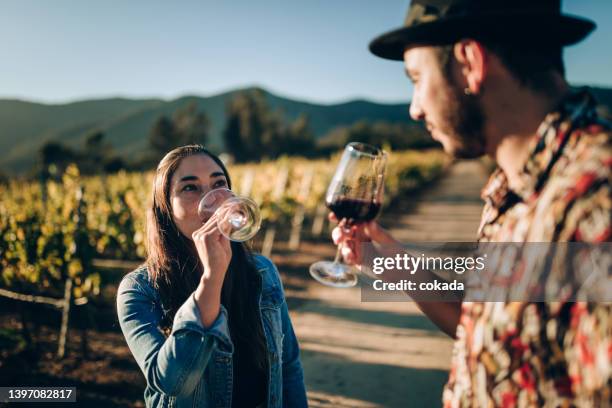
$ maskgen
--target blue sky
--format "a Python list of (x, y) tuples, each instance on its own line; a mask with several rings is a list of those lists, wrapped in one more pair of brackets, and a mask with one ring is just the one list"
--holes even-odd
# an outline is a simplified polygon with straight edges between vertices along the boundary
[[(0, 0), (0, 98), (18, 98), (52, 103), (113, 96), (173, 98), (185, 94), (209, 95), (242, 86), (259, 85), (281, 95), (317, 102), (332, 103), (360, 97), (383, 102), (408, 101), (411, 90), (400, 63), (375, 58), (367, 50), (367, 44), (374, 36), (402, 24), (409, 0), (309, 0), (305, 1), (283, 0), (178, 1), (136, 0), (77, 1), (61, 0)], [(568, 78), (572, 83), (612, 86), (612, 0), (565, 0), (562, 7), (565, 12), (590, 18), (598, 22), (598, 29), (584, 42), (565, 51)]]

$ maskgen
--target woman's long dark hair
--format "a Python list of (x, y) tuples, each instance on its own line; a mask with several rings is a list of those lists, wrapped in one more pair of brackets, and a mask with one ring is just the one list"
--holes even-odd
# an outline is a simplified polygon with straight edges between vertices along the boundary
[[(146, 230), (148, 256), (146, 262), (149, 275), (160, 295), (164, 312), (161, 328), (164, 332), (169, 332), (177, 310), (197, 288), (203, 270), (194, 243), (179, 231), (173, 219), (170, 198), (170, 183), (173, 175), (183, 158), (195, 155), (204, 155), (210, 157), (222, 170), (231, 189), (231, 181), (227, 169), (219, 158), (200, 145), (188, 145), (171, 150), (159, 163), (153, 180), (152, 199), (147, 214)], [(222, 289), (221, 302), (228, 311), (229, 325), (232, 340), (238, 351), (246, 358), (250, 358), (254, 364), (262, 370), (267, 368), (267, 349), (259, 309), (257, 289), (255, 285), (258, 280), (257, 272), (251, 251), (244, 243), (231, 242), (232, 256)]]

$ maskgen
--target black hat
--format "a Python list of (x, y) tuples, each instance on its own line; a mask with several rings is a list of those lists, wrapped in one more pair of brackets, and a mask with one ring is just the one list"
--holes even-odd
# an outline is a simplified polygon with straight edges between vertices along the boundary
[(463, 38), (488, 39), (519, 41), (526, 43), (568, 45), (578, 42), (587, 36), (596, 27), (594, 22), (583, 18), (561, 14), (561, 0), (412, 0), (403, 27), (390, 31), (374, 39), (369, 46), (371, 52), (380, 57), (393, 60), (402, 60), (405, 47), (412, 45), (437, 45), (450, 44)]

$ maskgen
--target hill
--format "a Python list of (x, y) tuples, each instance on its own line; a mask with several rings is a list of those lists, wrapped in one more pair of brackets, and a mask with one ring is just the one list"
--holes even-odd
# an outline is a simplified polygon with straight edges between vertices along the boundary
[[(44, 104), (18, 100), (0, 100), (0, 149), (4, 153), (0, 159), (0, 171), (10, 174), (18, 174), (29, 170), (38, 158), (37, 153), (44, 143), (51, 140), (60, 142), (77, 149), (87, 134), (95, 130), (103, 130), (107, 139), (121, 156), (135, 158), (146, 149), (148, 132), (155, 120), (161, 115), (171, 115), (180, 107), (193, 102), (206, 113), (211, 122), (209, 147), (218, 150), (223, 149), (222, 134), (225, 123), (225, 113), (226, 105), (236, 93), (244, 90), (239, 89), (209, 97), (187, 96), (168, 101), (157, 99), (132, 99), (118, 98), (82, 101), (65, 104)], [(293, 119), (302, 113), (309, 116), (311, 127), (316, 137), (321, 137), (334, 127), (350, 125), (360, 120), (383, 121), (393, 123), (410, 121), (408, 114), (408, 104), (383, 104), (362, 100), (349, 101), (345, 103), (324, 105), (289, 99), (264, 91), (268, 103), (272, 108), (281, 110), (287, 119)], [(608, 112), (612, 112), (612, 89), (602, 88), (593, 88), (593, 92)]]
[[(88, 133), (97, 129), (104, 131), (108, 142), (124, 157), (133, 157), (146, 148), (149, 131), (155, 120), (161, 115), (171, 115), (180, 107), (193, 102), (206, 113), (211, 122), (210, 148), (222, 149), (222, 132), (225, 125), (225, 113), (226, 105), (236, 93), (245, 90), (235, 90), (209, 97), (187, 96), (168, 101), (157, 99), (113, 99), (91, 100), (66, 104), (53, 105), (14, 100), (0, 100), (0, 148), (4, 153), (0, 160), (0, 169), (10, 174), (22, 173), (30, 168), (37, 159), (37, 152), (45, 142), (53, 140), (77, 148)], [(263, 91), (271, 108), (281, 110), (287, 119), (293, 119), (302, 113), (309, 115), (311, 128), (318, 138), (336, 126), (349, 125), (359, 120), (398, 122), (408, 120), (407, 104), (380, 104), (367, 101), (353, 101), (345, 103), (328, 105), (316, 104), (285, 98)]]

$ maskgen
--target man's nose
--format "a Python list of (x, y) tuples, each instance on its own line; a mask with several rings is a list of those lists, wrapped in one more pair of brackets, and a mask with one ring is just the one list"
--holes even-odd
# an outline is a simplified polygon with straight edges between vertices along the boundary
[(424, 119), (424, 115), (419, 103), (418, 102), (417, 98), (415, 98), (413, 93), (413, 97), (411, 103), (410, 101), (409, 110), (409, 114), (412, 119), (416, 121), (422, 120)]

